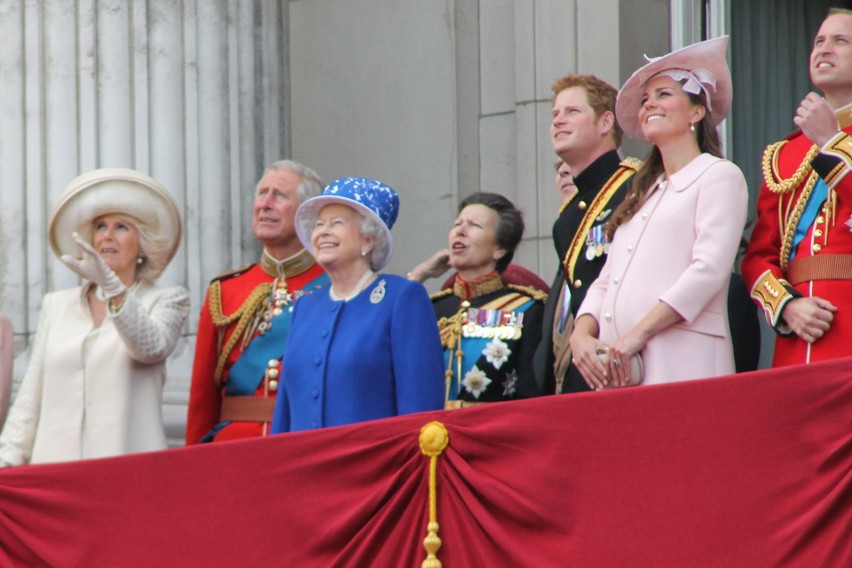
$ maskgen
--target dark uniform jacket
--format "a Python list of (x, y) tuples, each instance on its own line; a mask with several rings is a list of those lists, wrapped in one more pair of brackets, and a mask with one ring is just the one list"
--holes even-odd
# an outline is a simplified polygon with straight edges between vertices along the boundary
[[(545, 393), (553, 393), (555, 388), (553, 342), (553, 326), (556, 313), (559, 308), (560, 293), (567, 277), (571, 278), (569, 285), (571, 296), (570, 312), (576, 316), (588, 288), (600, 272), (605, 262), (608, 243), (603, 242), (603, 227), (615, 209), (623, 200), (629, 188), (632, 175), (638, 169), (639, 161), (630, 159), (622, 162), (617, 152), (613, 150), (602, 155), (578, 175), (573, 178), (578, 192), (562, 209), (553, 227), (553, 240), (559, 260), (559, 264), (544, 311), (542, 340), (536, 353), (534, 364), (536, 379)], [(571, 367), (564, 379), (562, 392), (577, 392), (589, 390), (580, 373)]]
[(497, 402), (542, 395), (535, 380), (532, 363), (534, 354), (541, 338), (541, 321), (546, 294), (533, 288), (504, 283), (496, 272), (490, 275), (474, 282), (464, 283), (457, 277), (453, 287), (434, 294), (432, 299), (444, 349), (447, 384), (447, 408), (459, 408), (456, 402), (469, 403)]

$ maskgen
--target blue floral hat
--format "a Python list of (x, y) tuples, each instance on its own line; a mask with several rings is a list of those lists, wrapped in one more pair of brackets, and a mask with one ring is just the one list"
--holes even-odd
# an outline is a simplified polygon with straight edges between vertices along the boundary
[(397, 218), (399, 210), (399, 200), (397, 192), (389, 186), (375, 180), (365, 178), (345, 177), (333, 182), (323, 190), (321, 194), (302, 203), (296, 213), (295, 221), (297, 234), (302, 244), (307, 250), (311, 249), (311, 235), (317, 218), (322, 208), (333, 203), (347, 205), (373, 221), (381, 230), (376, 237), (376, 242), (372, 252), (371, 263), (372, 270), (381, 270), (390, 262), (393, 252), (393, 244), (391, 229)]

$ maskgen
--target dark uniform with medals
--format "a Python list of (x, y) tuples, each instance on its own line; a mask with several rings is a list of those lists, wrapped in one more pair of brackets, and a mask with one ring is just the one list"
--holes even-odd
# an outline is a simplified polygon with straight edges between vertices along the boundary
[[(642, 163), (631, 157), (622, 162), (617, 152), (613, 150), (602, 155), (573, 179), (578, 191), (562, 207), (553, 228), (554, 245), (561, 262), (551, 288), (544, 312), (542, 340), (535, 356), (535, 368), (536, 378), (545, 393), (580, 392), (590, 390), (579, 372), (570, 365), (570, 351), (568, 341), (573, 325), (573, 318), (577, 313), (589, 287), (599, 274), (605, 262), (609, 244), (604, 237), (604, 226), (626, 195), (630, 185), (629, 181)], [(565, 294), (570, 294), (570, 298), (566, 303)]]
[(318, 290), (328, 285), (328, 277), (306, 250), (280, 262), (264, 252), (261, 263), (247, 266), (218, 277), (211, 282), (200, 316), (192, 376), (186, 435), (187, 444), (258, 437), (268, 434), (278, 389), (280, 369), (290, 323), (291, 304), (301, 295)]
[(535, 380), (532, 363), (534, 352), (541, 339), (541, 326), (546, 294), (533, 288), (504, 283), (496, 271), (472, 281), (464, 281), (457, 276), (452, 286), (433, 295), (432, 299), (444, 350), (446, 387), (445, 408), (452, 409), (480, 403), (505, 401), (542, 395)]

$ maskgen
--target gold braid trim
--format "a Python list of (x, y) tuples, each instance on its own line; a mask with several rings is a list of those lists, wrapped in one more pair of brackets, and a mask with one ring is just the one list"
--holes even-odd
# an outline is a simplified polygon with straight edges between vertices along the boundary
[(587, 235), (596, 219), (600, 215), (615, 193), (620, 189), (624, 182), (636, 172), (634, 165), (626, 161), (621, 163), (619, 168), (609, 179), (598, 193), (588, 208), (572, 241), (566, 253), (563, 263), (567, 281), (572, 283), (575, 266), (585, 243)]
[(453, 288), (446, 288), (442, 290), (431, 295), (430, 294), (430, 299), (433, 300), (439, 299), (453, 294)]
[(231, 314), (226, 316), (223, 312), (221, 300), (221, 284), (217, 280), (210, 285), (209, 304), (212, 321), (217, 328), (225, 328), (235, 321), (239, 320), (236, 327), (225, 345), (220, 352), (214, 374), (214, 380), (217, 386), (221, 386), (221, 378), (227, 360), (240, 338), (245, 332), (251, 322), (268, 300), (272, 289), (272, 283), (263, 283), (257, 286), (238, 309)]
[(505, 287), (520, 292), (526, 295), (535, 300), (543, 302), (547, 300), (548, 294), (542, 291), (529, 286), (525, 286), (516, 284), (509, 284)]
[(442, 564), (436, 555), (442, 544), (440, 537), (438, 536), (439, 526), (437, 515), (437, 469), (438, 459), (448, 445), (449, 441), (448, 431), (441, 422), (433, 421), (423, 426), (420, 431), (419, 442), (421, 453), (430, 458), (429, 483), (429, 519), (427, 527), (427, 535), (423, 542), (424, 547), (427, 552), (427, 557), (421, 564), (421, 568), (441, 568)]
[(813, 170), (811, 164), (812, 160), (819, 154), (820, 150), (819, 146), (814, 145), (809, 149), (804, 158), (793, 175), (789, 178), (783, 179), (778, 169), (778, 159), (781, 149), (787, 142), (787, 140), (782, 140), (778, 142), (771, 144), (765, 149), (762, 160), (762, 169), (764, 178), (768, 188), (772, 193), (779, 194), (788, 192), (799, 186), (809, 174), (813, 176)]
[[(788, 264), (793, 241), (798, 223), (813, 190), (819, 178), (815, 171), (811, 170), (810, 175), (807, 180), (804, 188), (796, 202), (795, 206), (792, 211), (782, 212), (783, 204), (781, 199), (779, 199), (779, 222), (784, 231), (780, 255), (780, 266), (781, 270), (786, 272)], [(788, 209), (793, 200), (794, 195), (791, 195), (788, 204)]]
[(461, 372), (462, 361), (464, 354), (461, 348), (462, 327), (467, 323), (467, 311), (470, 306), (469, 302), (465, 299), (461, 304), (459, 309), (456, 314), (448, 317), (440, 317), (437, 323), (441, 342), (444, 349), (449, 352), (447, 367), (445, 371), (445, 407), (449, 398), (450, 390), (453, 374), (453, 368), (454, 356), (457, 363), (459, 376)]
[(450, 350), (454, 348), (459, 337), (461, 337), (462, 328), (466, 321), (467, 311), (470, 305), (464, 301), (458, 312), (452, 316), (439, 318), (437, 323), (442, 344), (444, 348)]

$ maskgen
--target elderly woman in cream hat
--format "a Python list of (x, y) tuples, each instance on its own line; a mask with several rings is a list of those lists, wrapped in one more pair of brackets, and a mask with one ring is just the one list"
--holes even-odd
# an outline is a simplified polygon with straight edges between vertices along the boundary
[(721, 158), (720, 142), (716, 128), (730, 110), (731, 80), (725, 57), (727, 36), (695, 44), (653, 60), (635, 72), (620, 90), (616, 105), (616, 116), (627, 135), (653, 143), (652, 151), (634, 178), (626, 200), (616, 209), (606, 227), (610, 254), (598, 279), (593, 283), (579, 311), (571, 341), (574, 362), (591, 388), (597, 389), (634, 384), (641, 379), (640, 355), (644, 362), (644, 383), (650, 384), (730, 374), (735, 371), (727, 311), (728, 283), (746, 218), (748, 197), (745, 179), (735, 164)]
[(398, 215), (399, 201), (393, 188), (375, 180), (349, 177), (335, 181), (318, 196), (305, 201), (295, 214), (297, 236), (327, 273), (332, 284), (325, 290), (302, 296), (294, 305), (283, 368), (283, 381), (277, 399), (271, 431), (275, 433), (342, 425), (414, 412), (442, 408), (444, 398), (442, 352), (437, 326), (428, 295), (422, 284), (394, 275), (375, 273), (387, 265), (393, 253), (393, 242), (390, 230)]
[(161, 412), (166, 358), (173, 352), (189, 309), (188, 293), (183, 287), (161, 288), (153, 284), (174, 256), (180, 240), (181, 224), (177, 208), (167, 191), (156, 180), (130, 169), (101, 169), (81, 175), (66, 187), (54, 209), (49, 228), (49, 244), (62, 261), (86, 280), (82, 286), (45, 295), (29, 365), (0, 438), (0, 461), (5, 465), (67, 461), (155, 450), (166, 448)]

